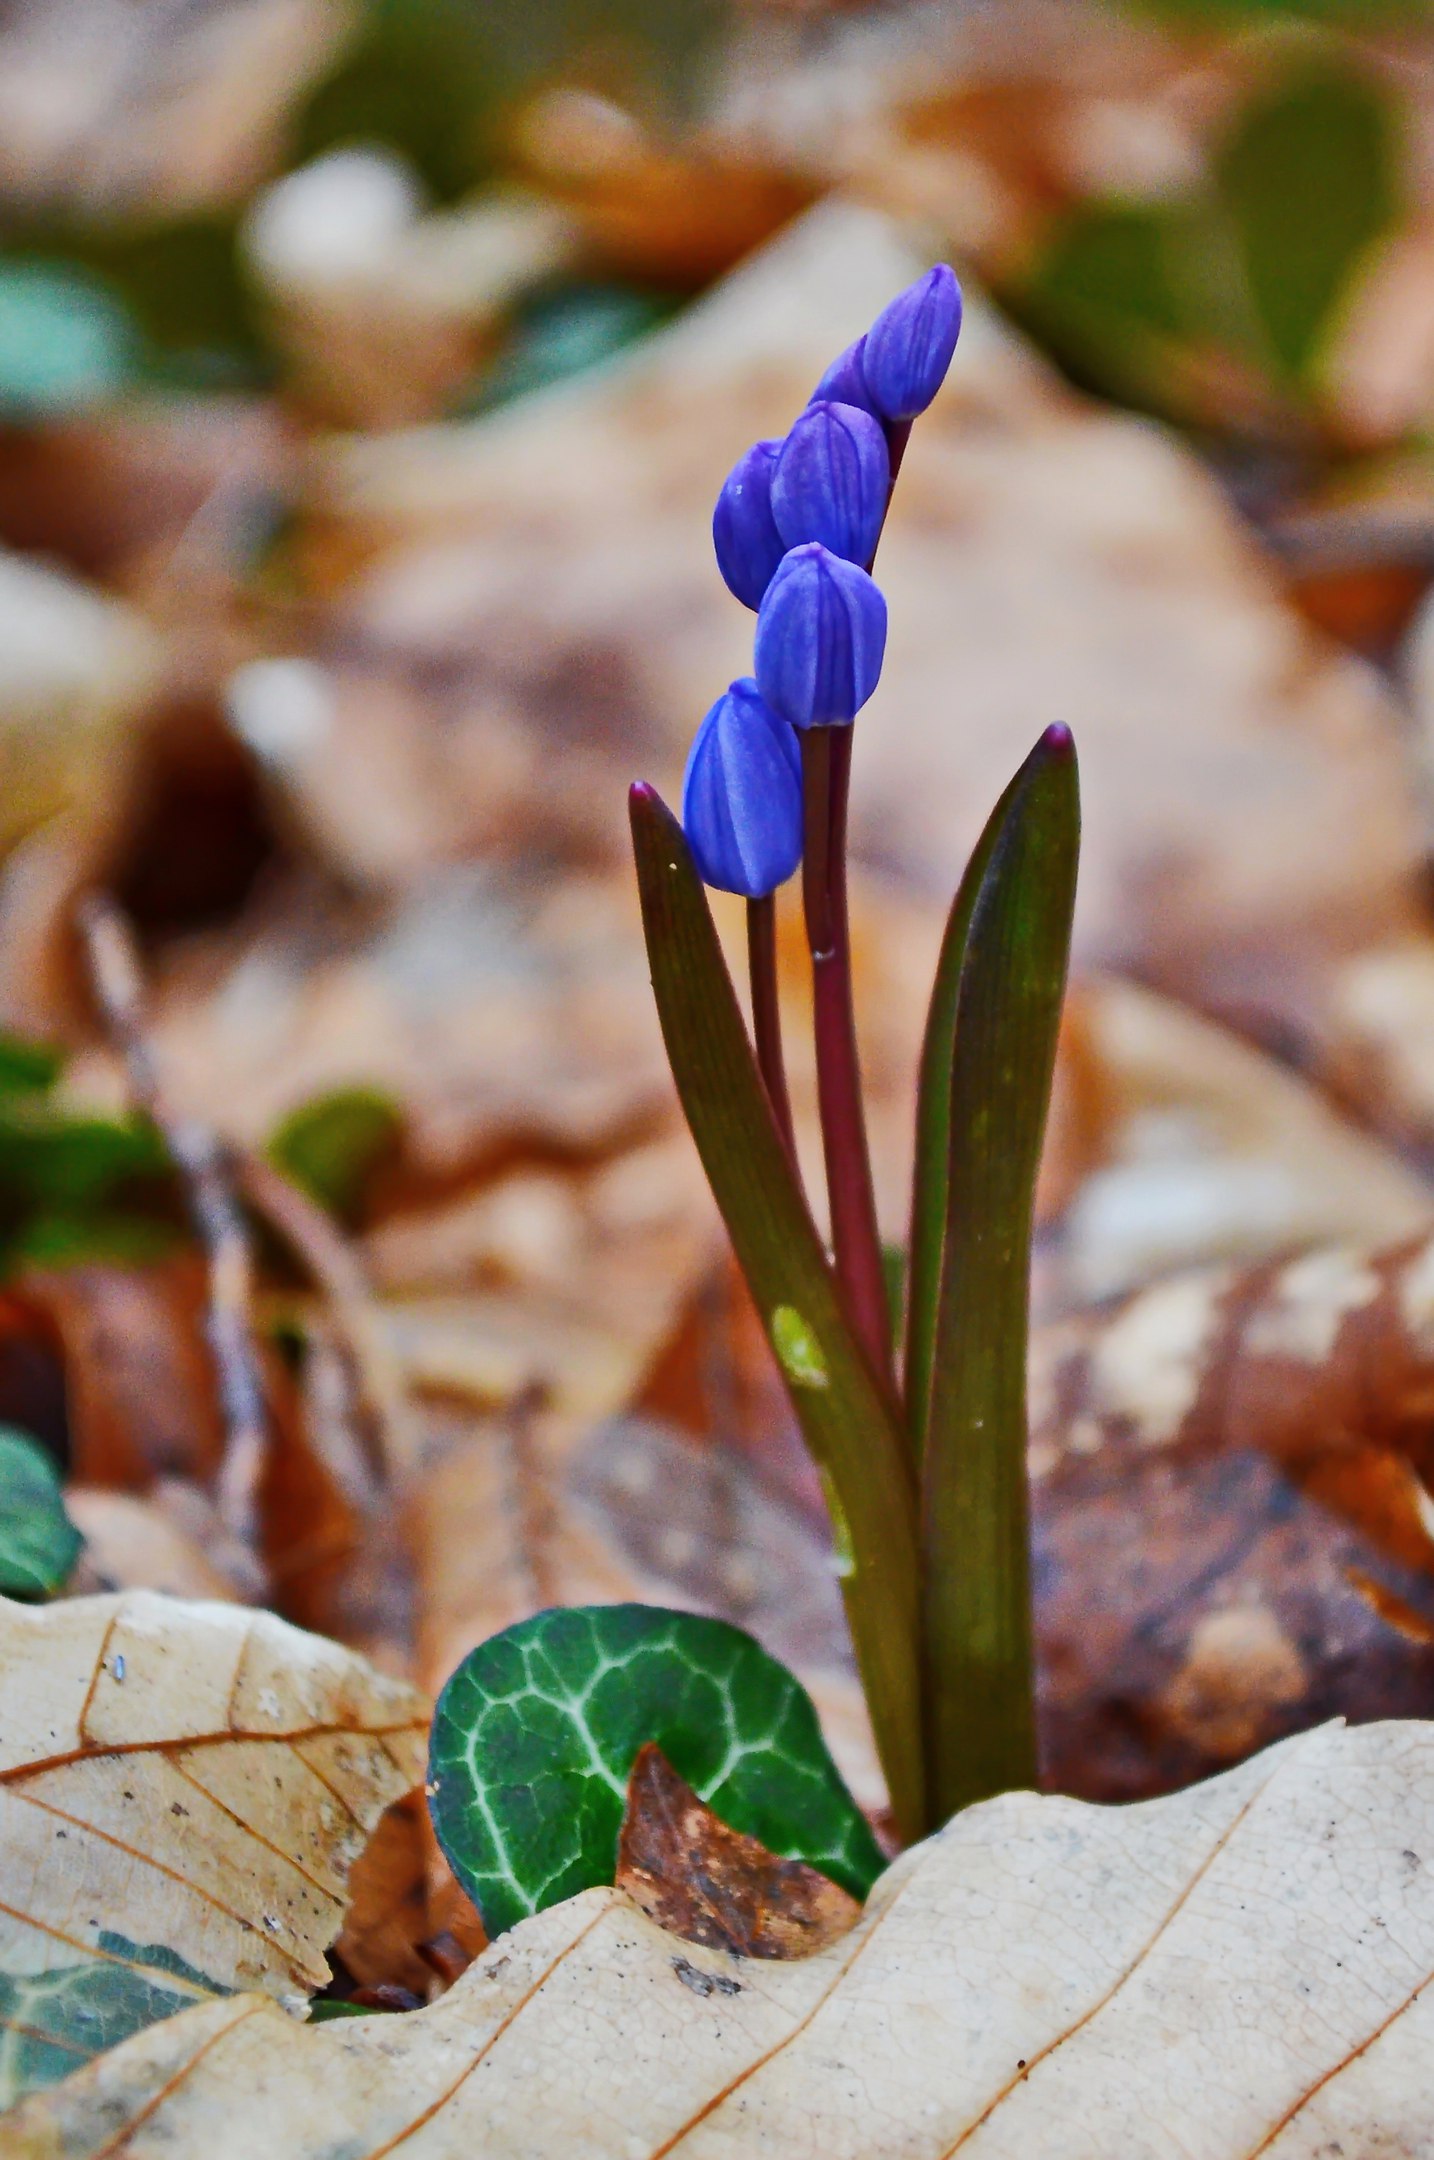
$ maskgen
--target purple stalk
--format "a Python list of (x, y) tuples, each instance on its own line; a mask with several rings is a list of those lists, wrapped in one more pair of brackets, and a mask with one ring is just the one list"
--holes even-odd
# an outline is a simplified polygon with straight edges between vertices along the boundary
[(747, 900), (747, 944), (754, 1039), (757, 1061), (778, 1128), (793, 1164), (796, 1160), (793, 1124), (783, 1058), (778, 987), (775, 894)]
[(805, 919), (813, 970), (815, 1036), (819, 1102), (836, 1271), (852, 1324), (880, 1376), (894, 1387), (890, 1319), (862, 1099), (852, 991), (845, 858), (846, 821), (853, 729), (849, 726), (808, 728), (802, 738), (805, 821), (803, 891)]
[[(851, 974), (846, 872), (846, 833), (853, 727), (814, 727), (803, 731), (804, 824), (803, 901), (813, 973), (815, 1040), (820, 1115), (836, 1271), (849, 1316), (879, 1375), (895, 1389), (889, 1307), (862, 1095)], [(911, 433), (911, 422), (886, 425), (892, 489)]]

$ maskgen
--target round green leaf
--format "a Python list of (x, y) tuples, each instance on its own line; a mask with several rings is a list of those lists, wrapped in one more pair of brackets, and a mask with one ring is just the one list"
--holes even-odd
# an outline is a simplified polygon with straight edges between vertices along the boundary
[(883, 1867), (881, 1851), (828, 1753), (811, 1699), (795, 1678), (743, 1631), (718, 1620), (634, 1604), (547, 1611), (507, 1629), (470, 1652), (442, 1690), (433, 1723), (428, 1787), (435, 1830), (456, 1876), (478, 1905), (490, 1936), (582, 1890), (613, 1881), (628, 1775), (640, 1746), (652, 1740), (722, 1820), (783, 1856), (803, 1860), (862, 1897)]
[(58, 1590), (72, 1570), (83, 1541), (64, 1510), (58, 1473), (48, 1454), (33, 1438), (13, 1428), (0, 1426), (0, 1594), (25, 1601), (43, 1600)]

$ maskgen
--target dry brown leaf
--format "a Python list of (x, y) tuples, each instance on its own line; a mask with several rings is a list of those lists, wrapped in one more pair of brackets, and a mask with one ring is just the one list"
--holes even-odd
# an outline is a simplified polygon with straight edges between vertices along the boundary
[[(206, 1270), (191, 1253), (174, 1260), (142, 1268), (96, 1262), (24, 1271), (0, 1293), (0, 1401), (17, 1345), (29, 1351), (32, 1338), (58, 1352), (62, 1373), (70, 1468), (77, 1482), (143, 1493), (165, 1478), (212, 1485), (223, 1451), (224, 1435), (215, 1370), (206, 1337)], [(308, 1438), (290, 1375), (275, 1355), (264, 1355), (264, 1370), (273, 1430), (259, 1492), (261, 1539), (277, 1598), (285, 1614), (302, 1624), (333, 1628), (343, 1567), (356, 1542), (356, 1513)]]
[(849, 1932), (861, 1913), (860, 1902), (816, 1870), (800, 1861), (778, 1858), (754, 1838), (734, 1831), (700, 1800), (653, 1742), (641, 1746), (629, 1776), (625, 1814), (620, 1831), (615, 1882), (657, 1926), (692, 1943), (746, 1957), (785, 1959), (810, 1955)]
[(329, 1977), (324, 1955), (344, 1915), (346, 1871), (382, 1810), (421, 1778), (427, 1718), (423, 1697), (334, 1644), (299, 1632), (272, 1615), (139, 1593), (65, 1601), (37, 1611), (0, 1602), (0, 1998), (9, 2035), (4, 2068), (12, 2089), (58, 2076), (56, 2058), (90, 2055), (97, 2045), (200, 1994), (256, 1987), (294, 2006)]
[[(223, 1545), (214, 1535), (212, 1510), (207, 1543), (195, 1534), (195, 1527), (164, 1503), (177, 1496), (172, 1485), (145, 1498), (100, 1486), (68, 1485), (65, 1492), (65, 1508), (86, 1542), (70, 1587), (72, 1593), (104, 1593), (145, 1588), (176, 1598), (243, 1602), (252, 1588), (252, 1566), (247, 1582), (217, 1564), (216, 1549), (225, 1558)], [(190, 1510), (205, 1497), (189, 1488)]]
[(1078, 1041), (1063, 1065), (1057, 1099), (1079, 1084), (1093, 1099), (1089, 1159), (1065, 1219), (1059, 1271), (1064, 1297), (1076, 1305), (1125, 1291), (1172, 1267), (1222, 1259), (1246, 1262), (1317, 1243), (1386, 1244), (1419, 1231), (1434, 1215), (1434, 1186), (1383, 1144), (1339, 1117), (1309, 1083), (1215, 1024), (1150, 991), (1110, 977), (1089, 980), (1073, 992), (1067, 1021)]
[(1332, 1246), (1251, 1269), (1215, 1268), (1176, 1273), (1108, 1309), (1038, 1331), (1033, 1346), (1031, 1444), (1044, 1765), (1052, 1782), (1113, 1799), (1168, 1788), (1332, 1713), (1364, 1718), (1424, 1712), (1434, 1676), (1434, 1247), (1429, 1238), (1384, 1251)]
[(1020, 1793), (973, 1808), (891, 1868), (852, 1933), (807, 1960), (760, 1964), (688, 1945), (654, 1927), (620, 1890), (594, 1890), (521, 1924), (481, 1958), (438, 2005), (412, 2015), (305, 2030), (253, 1996), (197, 2009), (146, 2032), (10, 2117), (5, 2132), (14, 2159), (313, 2160), (398, 2149), (429, 2160), (536, 2160), (547, 2153), (617, 2159), (821, 2154), (824, 2160), (950, 2160), (1164, 2160), (1176, 2149), (1196, 2160), (1312, 2160), (1335, 2153), (1422, 2156), (1434, 2141), (1428, 2050), (1434, 2003), (1434, 1729), (1405, 1724), (1317, 1731), (1168, 1800), (1115, 1811)]

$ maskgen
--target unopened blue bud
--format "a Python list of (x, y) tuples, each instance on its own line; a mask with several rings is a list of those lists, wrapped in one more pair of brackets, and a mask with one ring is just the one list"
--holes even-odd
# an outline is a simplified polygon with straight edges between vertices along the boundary
[(873, 556), (884, 518), (890, 484), (890, 465), (885, 435), (879, 422), (866, 411), (845, 404), (823, 401), (810, 404), (795, 422), (776, 461), (770, 493), (772, 515), (787, 549), (817, 541), (843, 559), (866, 566)]
[(939, 263), (892, 301), (866, 334), (862, 359), (862, 373), (874, 407), (887, 421), (908, 421), (929, 407), (947, 373), (960, 331), (963, 298), (951, 267)]
[(809, 402), (832, 401), (857, 407), (879, 417), (867, 386), (862, 363), (865, 345), (864, 336), (846, 348), (828, 368), (817, 385)]
[(864, 570), (812, 542), (788, 553), (770, 584), (759, 612), (755, 643), (755, 674), (760, 693), (774, 712), (797, 728), (848, 724), (871, 695), (879, 677), (886, 636), (886, 604), (880, 589)]
[(754, 899), (766, 896), (795, 872), (802, 854), (802, 788), (800, 748), (791, 727), (768, 708), (751, 677), (736, 680), (704, 717), (689, 754), (683, 785), (682, 820), (695, 863), (705, 884)]
[(714, 510), (712, 532), (719, 570), (730, 591), (744, 604), (755, 611), (786, 549), (774, 520), (771, 502), (772, 473), (784, 442), (777, 439), (757, 442), (745, 453), (724, 482)]

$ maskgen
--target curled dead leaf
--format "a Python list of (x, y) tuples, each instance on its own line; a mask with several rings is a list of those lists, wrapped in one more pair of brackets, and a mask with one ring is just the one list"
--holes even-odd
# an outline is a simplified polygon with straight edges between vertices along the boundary
[(737, 1957), (790, 1958), (810, 1955), (849, 1932), (862, 1909), (855, 1898), (806, 1863), (777, 1857), (756, 1839), (733, 1830), (702, 1802), (653, 1742), (641, 1747), (629, 1775), (627, 1805), (619, 1839), (616, 1882), (655, 1924), (691, 1943), (722, 1949)]
[(652, 1924), (620, 1889), (589, 1891), (514, 1928), (428, 2010), (307, 2029), (253, 1995), (192, 2010), (135, 2038), (6, 2119), (6, 2160), (89, 2160), (123, 2151), (128, 2160), (297, 2160), (421, 2147), (427, 2160), (524, 2160), (580, 2152), (591, 2159), (823, 2154), (825, 2160), (950, 2160), (1163, 2160), (1175, 2149), (1213, 2160), (1312, 2160), (1335, 2152), (1421, 2155), (1434, 2141), (1428, 2050), (1434, 2007), (1434, 1729), (1413, 1723), (1315, 1732), (1167, 1800), (1117, 1810), (1015, 1793), (971, 1809), (892, 1866), (851, 1932), (809, 1958), (760, 1964), (686, 1944)]
[(253, 1987), (294, 2005), (329, 1978), (324, 1953), (344, 1915), (347, 1871), (381, 1812), (421, 1778), (427, 1707), (414, 1689), (382, 1676), (353, 1654), (265, 1614), (216, 1603), (189, 1604), (141, 1592), (66, 1601), (36, 1611), (0, 1601), (0, 2020), (8, 2036), (1, 2060), (7, 2097), (61, 2075), (107, 2043), (200, 1997)]

